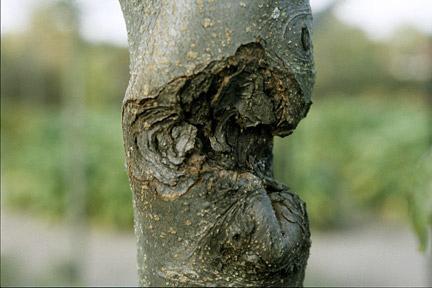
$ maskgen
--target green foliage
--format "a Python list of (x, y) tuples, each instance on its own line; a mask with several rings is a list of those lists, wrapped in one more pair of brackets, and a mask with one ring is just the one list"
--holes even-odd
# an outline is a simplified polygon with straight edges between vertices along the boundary
[(94, 107), (106, 107), (109, 109), (113, 107), (119, 108), (127, 87), (129, 77), (128, 62), (129, 64), (128, 51), (124, 48), (114, 47), (110, 45), (89, 45), (85, 48), (84, 53), (86, 62), (84, 74), (86, 81), (86, 92), (85, 90), (87, 105)]
[[(2, 153), (3, 171), (3, 187), (6, 191), (5, 200), (11, 206), (55, 217), (65, 216), (66, 199), (65, 194), (68, 190), (65, 184), (67, 175), (65, 169), (66, 154), (69, 148), (68, 143), (64, 143), (63, 119), (60, 111), (47, 109), (42, 107), (30, 107), (21, 105), (12, 110), (5, 110), (2, 114), (2, 148), (8, 153)], [(89, 111), (85, 116), (85, 132), (84, 136), (86, 180), (87, 192), (87, 212), (91, 220), (120, 228), (130, 228), (132, 223), (132, 201), (123, 161), (122, 137), (120, 123), (120, 106), (117, 110)]]
[(325, 11), (315, 17), (314, 38), (314, 52), (317, 74), (317, 81), (314, 89), (315, 95), (322, 97), (342, 95), (350, 97), (372, 91), (379, 92), (383, 95), (404, 90), (417, 93), (421, 91), (422, 87), (428, 79), (423, 75), (414, 74), (431, 74), (432, 67), (424, 67), (429, 62), (417, 63), (415, 59), (427, 59), (428, 55), (430, 39), (425, 35), (413, 29), (407, 31), (401, 30), (395, 37), (384, 42), (372, 41), (359, 28), (346, 25), (336, 18), (332, 11)]
[(2, 184), (7, 202), (9, 195), (13, 200), (14, 204), (27, 210), (41, 212), (45, 211), (50, 214), (57, 215), (63, 211), (64, 201), (64, 187), (62, 179), (62, 162), (61, 123), (59, 116), (49, 111), (36, 110), (32, 107), (20, 108), (15, 106), (13, 110), (9, 109), (2, 111)]
[(118, 109), (113, 110), (91, 111), (87, 116), (86, 140), (87, 150), (87, 157), (86, 174), (88, 179), (89, 203), (90, 216), (108, 224), (110, 223), (118, 227), (129, 228), (132, 223), (132, 196), (128, 182), (124, 161), (124, 153), (121, 126), (121, 110), (119, 106)]
[(308, 204), (312, 225), (320, 227), (349, 224), (360, 210), (380, 213), (386, 217), (403, 218), (407, 213), (407, 199), (412, 195), (421, 195), (420, 186), (414, 186), (409, 175), (417, 171), (416, 164), (418, 160), (428, 149), (429, 126), (426, 107), (414, 100), (405, 100), (396, 98), (384, 100), (383, 97), (367, 98), (354, 98), (344, 97), (321, 100), (313, 106), (309, 115), (291, 137), (284, 139), (276, 139), (275, 148), (275, 171), (276, 177), (288, 184), (305, 199)]
[(420, 250), (425, 251), (427, 247), (428, 236), (432, 227), (432, 147), (430, 150), (421, 157), (411, 174), (413, 180), (410, 184), (411, 188), (409, 197), (410, 211), (412, 221), (420, 241)]

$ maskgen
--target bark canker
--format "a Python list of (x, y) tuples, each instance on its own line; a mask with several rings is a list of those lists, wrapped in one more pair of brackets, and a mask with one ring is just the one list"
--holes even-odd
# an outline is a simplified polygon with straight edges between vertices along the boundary
[[(269, 40), (259, 37), (255, 41), (239, 45), (232, 55), (208, 62), (200, 69), (174, 78), (158, 88), (139, 97), (140, 85), (133, 76), (131, 83), (123, 106), (123, 129), (129, 176), (134, 195), (136, 234), (138, 238), (138, 256), (140, 281), (141, 285), (170, 286), (212, 285), (297, 286), (302, 285), (310, 244), (310, 236), (305, 204), (285, 186), (275, 181), (272, 174), (272, 137), (290, 135), (310, 108), (310, 92), (313, 82), (313, 66), (308, 25), (296, 25), (304, 22), (302, 9), (281, 26), (287, 34), (292, 33), (290, 28), (296, 28), (298, 44), (292, 51), (294, 62), (285, 60), (284, 54), (268, 46)], [(292, 65), (302, 62), (302, 66)]]

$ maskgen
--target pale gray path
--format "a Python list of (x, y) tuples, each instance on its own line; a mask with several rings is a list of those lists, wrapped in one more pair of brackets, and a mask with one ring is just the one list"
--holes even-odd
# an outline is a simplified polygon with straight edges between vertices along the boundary
[[(417, 249), (417, 242), (409, 229), (397, 226), (375, 224), (366, 228), (349, 231), (340, 231), (329, 234), (313, 233), (313, 244), (307, 274), (306, 285), (321, 286), (426, 286), (427, 271), (426, 258)], [(63, 225), (55, 224), (30, 217), (2, 211), (1, 228), (1, 245), (2, 267), (2, 284), (33, 285), (43, 285), (68, 284), (62, 277), (69, 257), (70, 246), (68, 232)], [(85, 285), (94, 286), (134, 286), (136, 282), (135, 259), (135, 240), (131, 232), (122, 234), (92, 229), (87, 236), (87, 244), (83, 248), (84, 255)]]
[[(64, 225), (56, 224), (20, 215), (2, 212), (1, 227), (1, 248), (2, 266), (11, 266), (12, 280), (4, 284), (33, 285), (54, 285), (58, 284), (66, 286), (70, 284), (65, 276), (70, 252), (69, 232)], [(82, 247), (85, 258), (83, 262), (85, 274), (82, 284), (86, 286), (135, 286), (137, 282), (135, 263), (135, 239), (132, 233), (117, 233), (91, 229), (86, 237), (86, 244)]]
[(312, 235), (313, 240), (310, 259), (308, 267), (306, 285), (317, 286), (385, 286), (389, 287), (400, 286), (404, 287), (423, 286), (431, 287), (432, 283), (427, 280), (432, 271), (427, 255), (419, 252), (417, 240), (409, 227), (381, 223), (350, 231), (336, 231), (330, 234), (320, 234)]

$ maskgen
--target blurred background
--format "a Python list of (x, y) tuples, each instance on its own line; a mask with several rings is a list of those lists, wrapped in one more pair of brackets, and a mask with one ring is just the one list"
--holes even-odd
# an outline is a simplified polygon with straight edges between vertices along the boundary
[[(432, 221), (432, 2), (427, 0), (359, 1), (311, 0), (315, 24), (313, 39), (318, 75), (311, 110), (293, 135), (285, 139), (275, 138), (275, 173), (277, 178), (287, 184), (307, 202), (312, 229), (312, 246), (305, 286), (432, 286), (432, 259), (429, 245)], [(136, 285), (136, 275), (131, 194), (124, 165), (121, 126), (121, 102), (128, 83), (128, 58), (126, 30), (120, 7), (116, 0), (1, 0), (1, 285)]]

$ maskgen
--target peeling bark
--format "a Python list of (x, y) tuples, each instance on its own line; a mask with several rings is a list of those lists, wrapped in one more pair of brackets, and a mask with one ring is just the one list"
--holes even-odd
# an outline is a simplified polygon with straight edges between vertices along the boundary
[(310, 107), (314, 73), (310, 35), (311, 23), (310, 7), (307, 1), (232, 1), (226, 0), (168, 1), (125, 1), (121, 2), (128, 29), (131, 63), (131, 78), (123, 105), (123, 127), (127, 164), (131, 186), (134, 193), (135, 230), (138, 241), (138, 267), (141, 286), (164, 286), (301, 286), (311, 243), (305, 204), (285, 186), (275, 181), (272, 174), (272, 137), (290, 135)]

